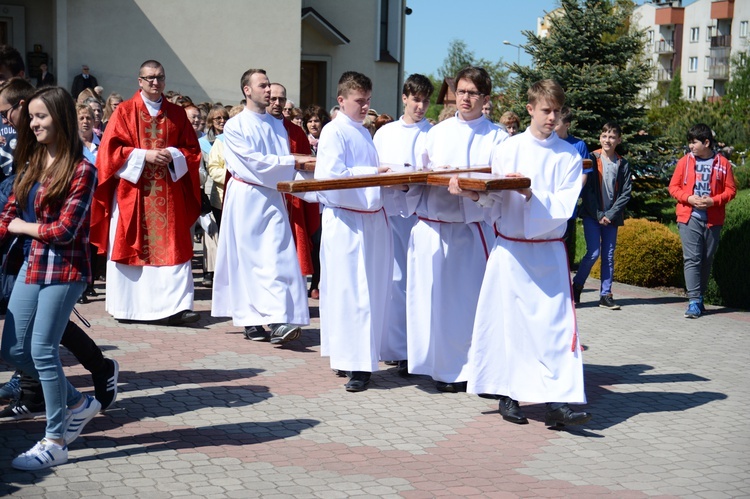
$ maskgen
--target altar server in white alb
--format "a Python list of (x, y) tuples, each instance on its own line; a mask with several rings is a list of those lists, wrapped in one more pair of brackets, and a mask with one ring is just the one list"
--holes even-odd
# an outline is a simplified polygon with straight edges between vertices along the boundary
[[(371, 373), (378, 370), (381, 343), (385, 330), (393, 261), (391, 235), (383, 205), (380, 186), (365, 188), (321, 191), (318, 198), (325, 205), (322, 218), (320, 305), (321, 339), (321, 355), (330, 357), (331, 368), (349, 373), (350, 379), (345, 387), (347, 391), (354, 392), (365, 390), (370, 380)], [(318, 144), (317, 161), (314, 175), (316, 179), (348, 177), (365, 174), (375, 174), (388, 171), (388, 167), (379, 165), (378, 156), (369, 131), (363, 125), (370, 103), (372, 84), (368, 76), (355, 72), (345, 72), (339, 80), (337, 100), (340, 110), (332, 121), (323, 128)]]
[[(246, 98), (245, 109), (226, 123), (223, 134), (225, 163), (231, 176), (226, 186), (213, 289), (212, 317), (232, 317), (235, 326), (244, 326), (247, 339), (280, 344), (299, 338), (302, 325), (309, 324), (306, 286), (299, 265), (282, 194), (275, 189), (278, 182), (293, 180), (295, 161), (304, 162), (313, 159), (308, 156), (295, 156), (290, 153), (288, 137), (282, 122), (265, 111), (270, 104), (271, 84), (263, 69), (250, 69), (241, 76), (241, 88)], [(270, 333), (263, 328), (264, 323), (270, 325)]]
[[(483, 221), (483, 209), (470, 200), (451, 195), (445, 187), (425, 187), (410, 188), (406, 198), (416, 198), (416, 213), (419, 219), (412, 230), (407, 259), (407, 294), (408, 368), (410, 373), (428, 375), (436, 381), (436, 389), (445, 392), (465, 391), (468, 378), (468, 354), (479, 292), (493, 235), (490, 226)], [(476, 166), (489, 166), (494, 146), (509, 137), (502, 129), (487, 119), (482, 112), (483, 105), (489, 101), (492, 86), (490, 77), (483, 68), (467, 67), (458, 72), (456, 79), (457, 115), (440, 123), (428, 131), (422, 163), (433, 169), (443, 167), (464, 168)]]
[[(394, 258), (393, 274), (387, 331), (380, 348), (383, 360), (398, 360), (398, 373), (403, 376), (408, 374), (407, 352), (406, 307), (406, 288), (407, 276), (406, 265), (408, 246), (411, 231), (417, 220), (413, 207), (409, 207), (403, 194), (394, 189), (384, 190), (386, 211), (393, 236)], [(425, 146), (426, 135), (432, 126), (424, 117), (430, 103), (430, 97), (434, 89), (430, 79), (420, 74), (413, 74), (404, 81), (402, 96), (404, 113), (399, 120), (385, 125), (378, 130), (373, 139), (378, 153), (381, 165), (399, 165), (402, 169), (422, 169), (422, 152)]]
[[(506, 421), (518, 424), (528, 423), (518, 404), (518, 400), (536, 403), (548, 402), (545, 424), (552, 427), (583, 424), (591, 419), (590, 413), (573, 411), (567, 403), (585, 403), (582, 356), (577, 330), (565, 244), (563, 240), (567, 221), (573, 212), (582, 185), (582, 158), (573, 146), (558, 137), (554, 132), (565, 98), (564, 90), (553, 80), (541, 80), (529, 88), (527, 109), (532, 121), (524, 133), (512, 137), (499, 146), (493, 154), (493, 173), (531, 178), (531, 188), (487, 194), (465, 191), (461, 193), (488, 207), (498, 233), (487, 266), (478, 303), (470, 356), (469, 392), (498, 398), (500, 413)], [(455, 184), (449, 189), (456, 194), (460, 191)]]

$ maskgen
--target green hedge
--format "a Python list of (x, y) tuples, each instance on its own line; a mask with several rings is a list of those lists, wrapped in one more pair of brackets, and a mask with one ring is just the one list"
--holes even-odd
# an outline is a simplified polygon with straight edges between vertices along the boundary
[[(615, 253), (615, 265), (614, 280), (628, 284), (647, 287), (664, 286), (681, 286), (683, 282), (682, 249), (679, 237), (662, 224), (643, 219), (627, 219), (624, 226), (619, 228)], [(592, 277), (600, 278), (600, 261), (596, 262), (591, 272)]]
[(712, 272), (712, 277), (705, 298), (708, 303), (743, 309), (750, 309), (750, 191), (746, 190), (738, 193), (737, 197), (727, 205), (727, 215), (722, 232), (718, 250), (715, 256)]

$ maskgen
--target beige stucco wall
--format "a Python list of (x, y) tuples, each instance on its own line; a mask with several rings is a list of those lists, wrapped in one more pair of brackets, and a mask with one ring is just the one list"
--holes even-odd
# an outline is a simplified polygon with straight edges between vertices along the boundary
[[(88, 64), (107, 94), (115, 90), (128, 98), (137, 90), (137, 69), (145, 59), (157, 59), (165, 66), (168, 90), (175, 90), (190, 96), (195, 101), (220, 101), (226, 104), (238, 102), (242, 97), (239, 87), (240, 76), (248, 67), (266, 68), (271, 79), (287, 86), (289, 98), (299, 103), (300, 63), (301, 59), (326, 61), (329, 67), (326, 108), (335, 103), (337, 80), (344, 71), (355, 70), (371, 76), (374, 84), (372, 108), (396, 116), (400, 105), (400, 65), (392, 62), (378, 62), (380, 0), (215, 0), (0, 0), (0, 4), (24, 6), (27, 50), (39, 43), (52, 57), (52, 70), (61, 86), (69, 88), (82, 63)], [(334, 45), (306, 23), (300, 23), (301, 9), (308, 6), (314, 8), (350, 40), (348, 44)], [(403, 18), (391, 19), (391, 40), (397, 40)], [(391, 0), (392, 12), (403, 13), (404, 0)], [(400, 59), (400, 46), (390, 54)]]
[(164, 65), (167, 77), (167, 90), (174, 90), (189, 96), (196, 102), (207, 100), (231, 104), (238, 103), (242, 98), (239, 81), (242, 73), (248, 68), (257, 67), (266, 69), (271, 80), (285, 82), (290, 97), (294, 98), (299, 93), (300, 28), (301, 0), (274, 0), (272, 6), (268, 2), (257, 0), (226, 0), (207, 2), (203, 0), (83, 0), (55, 0), (67, 3), (67, 48), (68, 66), (66, 71), (58, 71), (61, 85), (68, 87), (84, 62), (88, 64), (107, 94), (116, 90), (128, 99), (137, 89), (137, 72), (141, 63), (148, 59), (156, 59)]
[(397, 118), (400, 100), (399, 75), (399, 64), (393, 63), (377, 62), (378, 53), (379, 1), (325, 0), (304, 0), (302, 7), (310, 6), (342, 32), (352, 42), (344, 45), (333, 45), (328, 42), (314, 30), (303, 24), (302, 29), (302, 57), (313, 57), (319, 55), (331, 55), (331, 81), (327, 106), (334, 105), (336, 96), (336, 83), (343, 72), (351, 70), (363, 73), (373, 80), (373, 91), (371, 107), (381, 113), (388, 113)]

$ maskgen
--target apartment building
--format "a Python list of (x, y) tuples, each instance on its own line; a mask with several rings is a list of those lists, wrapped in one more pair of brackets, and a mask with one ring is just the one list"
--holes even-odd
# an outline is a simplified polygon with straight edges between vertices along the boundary
[(655, 0), (637, 7), (633, 16), (634, 26), (647, 32), (646, 54), (654, 69), (654, 77), (649, 86), (649, 92), (668, 86), (678, 72), (681, 80), (683, 97), (688, 100), (715, 100), (724, 95), (726, 85), (730, 77), (731, 59), (734, 55), (748, 52), (750, 36), (750, 0), (695, 0), (691, 2), (676, 0)]

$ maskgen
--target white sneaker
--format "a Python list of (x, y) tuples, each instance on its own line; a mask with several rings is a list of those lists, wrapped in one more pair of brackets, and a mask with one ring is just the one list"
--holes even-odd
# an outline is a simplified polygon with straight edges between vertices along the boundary
[(68, 417), (66, 423), (66, 429), (64, 435), (64, 439), (67, 445), (70, 445), (80, 434), (85, 426), (101, 409), (101, 403), (93, 397), (89, 395), (84, 395), (84, 401), (81, 407), (73, 411), (69, 411)]
[(68, 450), (67, 446), (61, 447), (45, 439), (41, 439), (33, 448), (26, 452), (21, 454), (12, 461), (12, 467), (16, 469), (29, 471), (45, 469), (53, 466), (66, 463), (68, 459)]

